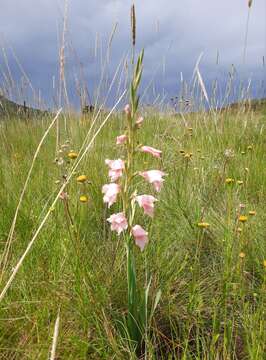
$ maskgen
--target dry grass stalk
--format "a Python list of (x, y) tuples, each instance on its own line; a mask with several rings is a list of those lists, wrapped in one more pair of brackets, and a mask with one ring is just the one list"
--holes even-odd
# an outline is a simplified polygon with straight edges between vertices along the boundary
[(65, 100), (69, 104), (68, 97), (66, 84), (65, 73), (65, 51), (66, 43), (67, 23), (68, 5), (68, 1), (66, 0), (65, 3), (64, 15), (63, 24), (62, 39), (59, 57), (60, 71), (60, 77), (59, 98), (59, 105), (61, 108), (62, 104), (62, 92), (64, 92)]
[(246, 61), (247, 50), (248, 42), (248, 37), (249, 27), (250, 17), (252, 2), (252, 0), (249, 0), (248, 5), (249, 8), (247, 18), (246, 27), (245, 36), (244, 45), (243, 60), (244, 65)]
[(108, 43), (107, 49), (107, 53), (108, 63), (110, 60), (110, 55), (111, 47), (116, 31), (118, 26), (118, 22), (117, 21), (113, 27)]
[(15, 229), (18, 213), (25, 195), (28, 185), (29, 181), (30, 181), (35, 163), (41, 148), (47, 136), (57, 120), (62, 110), (63, 109), (60, 109), (54, 118), (45, 132), (40, 142), (39, 143), (34, 155), (33, 158), (28, 174), (21, 193), (17, 207), (15, 213), (9, 233), (5, 247), (2, 257), (0, 261), (0, 265), (2, 265), (2, 276), (3, 276), (6, 266), (10, 249)]
[(199, 70), (199, 67), (198, 69), (197, 67), (196, 72), (198, 79), (200, 87), (207, 103), (209, 103), (209, 100), (205, 85), (202, 78), (201, 74)]
[(60, 311), (58, 311), (58, 315), (55, 323), (53, 337), (52, 347), (51, 351), (50, 360), (55, 360), (56, 358), (56, 350), (58, 338), (59, 331), (60, 319)]
[[(81, 146), (79, 153), (81, 153), (85, 147), (87, 143), (92, 131), (93, 131), (94, 126), (97, 122), (100, 116), (102, 110), (103, 110), (106, 103), (113, 87), (115, 83), (115, 81), (119, 73), (119, 71), (123, 63), (123, 58), (119, 64), (118, 64), (117, 68), (110, 85), (108, 90), (105, 96), (105, 98), (103, 102), (99, 107), (98, 104), (98, 99), (100, 95), (100, 90), (101, 84), (103, 80), (103, 73), (102, 76), (101, 83), (100, 83), (97, 96), (96, 98), (95, 107), (98, 111), (96, 112), (94, 112), (90, 128)], [(119, 96), (115, 97), (118, 98)]]
[(108, 114), (93, 136), (81, 155), (79, 157), (75, 163), (69, 175), (64, 183), (60, 188), (55, 198), (36, 231), (33, 236), (26, 249), (17, 263), (12, 272), (9, 278), (0, 295), (0, 303), (4, 297), (11, 285), (16, 275), (23, 263), (26, 257), (30, 251), (34, 243), (49, 217), (53, 210), (56, 204), (59, 199), (61, 194), (64, 190), (73, 176), (79, 165), (87, 153), (94, 143), (94, 141), (117, 107), (126, 94), (127, 90), (125, 90)]
[(20, 70), (22, 74), (26, 80), (32, 92), (34, 101), (36, 101), (37, 97), (36, 92), (32, 83), (29, 77), (24, 69), (15, 52), (13, 48), (10, 45), (10, 49), (12, 53), (14, 59)]

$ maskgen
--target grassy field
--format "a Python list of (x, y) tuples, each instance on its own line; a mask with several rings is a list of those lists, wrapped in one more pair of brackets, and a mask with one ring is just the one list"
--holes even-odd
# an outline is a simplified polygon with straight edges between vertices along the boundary
[[(91, 118), (66, 118), (66, 132), (64, 119), (60, 118), (60, 153), (56, 152), (56, 125), (48, 134), (37, 156), (18, 214), (16, 225), (8, 253), (6, 249), (7, 239), (21, 193), (36, 150), (50, 120), (26, 121), (10, 120), (0, 123), (0, 210), (1, 291), (48, 210), (50, 214), (2, 301), (0, 311), (0, 359), (47, 359), (51, 350), (56, 320), (59, 315), (56, 359), (146, 359), (263, 360), (266, 352), (265, 312), (266, 292), (265, 202), (266, 198), (266, 111), (263, 107), (249, 111), (233, 110), (218, 112), (187, 114), (184, 121), (179, 115), (161, 115), (157, 112), (143, 112), (145, 119), (139, 135), (139, 142), (163, 150), (163, 156), (159, 165), (167, 174), (162, 190), (159, 194), (153, 222), (145, 218), (145, 226), (149, 233), (149, 244), (142, 253), (136, 247), (137, 279), (140, 288), (146, 286), (151, 275), (150, 307), (159, 289), (162, 295), (150, 324), (142, 354), (137, 356), (120, 329), (127, 307), (125, 249), (117, 235), (112, 233), (106, 220), (119, 206), (110, 211), (103, 203), (101, 189), (107, 181), (107, 170), (104, 160), (122, 156), (122, 150), (115, 145), (115, 137), (123, 132), (124, 122), (122, 114), (113, 115), (104, 126), (75, 172), (66, 190), (69, 197), (67, 202), (60, 200), (50, 209), (62, 181), (76, 161), (66, 157), (70, 150), (78, 151), (86, 139), (86, 145), (104, 120), (104, 115), (100, 116), (91, 130)], [(141, 169), (151, 169), (159, 164), (147, 154), (140, 154), (137, 165)], [(81, 174), (88, 175), (89, 183), (79, 184), (75, 179)], [(88, 202), (80, 202), (81, 195), (88, 196)], [(141, 184), (140, 189), (151, 190), (150, 186)]]

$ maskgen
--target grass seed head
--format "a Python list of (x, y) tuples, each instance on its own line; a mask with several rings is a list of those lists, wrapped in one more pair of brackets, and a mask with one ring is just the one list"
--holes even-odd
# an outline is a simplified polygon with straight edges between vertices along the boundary
[(136, 42), (136, 16), (135, 11), (135, 7), (134, 3), (131, 7), (131, 29), (132, 41), (132, 45), (135, 46)]

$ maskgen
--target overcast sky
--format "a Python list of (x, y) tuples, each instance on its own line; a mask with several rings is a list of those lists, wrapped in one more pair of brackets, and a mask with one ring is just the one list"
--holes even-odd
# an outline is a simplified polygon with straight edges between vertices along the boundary
[[(266, 0), (254, 0), (250, 15), (246, 60), (244, 65), (243, 57), (248, 11), (248, 0), (135, 0), (137, 16), (137, 49), (145, 48), (144, 84), (154, 79), (157, 93), (167, 92), (169, 98), (177, 94), (180, 84), (180, 72), (187, 81), (191, 78), (195, 64), (200, 54), (203, 53), (200, 68), (208, 88), (213, 80), (218, 78), (221, 83), (225, 82), (232, 64), (237, 68), (239, 79), (247, 81), (251, 76), (258, 93), (258, 83), (265, 78), (265, 69), (262, 56), (266, 56)], [(64, 7), (64, 2), (57, 0), (2, 0), (0, 7), (0, 36), (1, 46), (6, 48), (10, 68), (16, 81), (19, 82), (22, 76), (10, 49), (12, 48), (36, 90), (40, 90), (44, 98), (50, 103), (53, 95), (53, 77), (58, 80), (58, 55), (61, 38)], [(114, 25), (118, 24), (112, 45), (108, 75), (112, 77), (119, 62), (130, 49), (130, 22), (129, 13), (132, 0), (68, 0), (68, 11), (66, 65), (66, 71), (71, 100), (75, 102), (74, 77), (79, 77), (80, 71), (79, 60), (83, 65), (84, 76), (91, 96), (95, 91), (101, 72), (101, 46), (104, 52)], [(8, 71), (3, 64), (3, 54), (0, 53), (1, 73)], [(219, 54), (219, 64), (217, 65), (217, 50)], [(99, 44), (95, 53), (95, 42)]]

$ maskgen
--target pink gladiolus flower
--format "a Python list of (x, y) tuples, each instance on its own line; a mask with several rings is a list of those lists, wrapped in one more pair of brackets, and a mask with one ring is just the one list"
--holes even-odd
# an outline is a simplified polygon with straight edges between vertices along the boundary
[(128, 225), (127, 220), (123, 212), (119, 213), (117, 213), (110, 216), (107, 220), (111, 225), (111, 230), (114, 231), (116, 231), (119, 236), (121, 232), (127, 229)]
[(139, 116), (136, 122), (137, 129), (138, 128), (140, 128), (144, 120), (145, 119), (141, 116)]
[(111, 181), (115, 181), (119, 179), (122, 175), (122, 173), (125, 167), (124, 162), (122, 159), (112, 160), (106, 159), (105, 162), (109, 167), (109, 176), (111, 179)]
[(147, 181), (152, 184), (157, 192), (158, 192), (161, 190), (162, 184), (164, 180), (162, 177), (166, 175), (165, 173), (159, 170), (151, 170), (147, 171), (138, 173)]
[(108, 203), (108, 208), (109, 208), (116, 202), (118, 193), (120, 192), (120, 187), (119, 185), (115, 183), (110, 183), (112, 184), (105, 184), (102, 188), (102, 192), (104, 195), (103, 199), (104, 203)]
[(143, 208), (145, 214), (150, 215), (148, 216), (153, 217), (154, 213), (154, 202), (158, 201), (154, 196), (150, 195), (141, 195), (136, 197), (136, 201), (138, 202), (139, 206)]
[(120, 145), (125, 143), (127, 140), (127, 135), (121, 135), (117, 137), (116, 140), (116, 145)]
[(149, 146), (142, 146), (141, 148), (142, 152), (148, 153), (157, 158), (160, 158), (162, 153), (162, 151), (161, 151)]
[(129, 104), (127, 104), (124, 109), (125, 112), (127, 116), (130, 116), (131, 114), (131, 109)]
[(135, 225), (132, 229), (132, 233), (134, 237), (136, 245), (139, 247), (140, 247), (141, 251), (143, 251), (145, 247), (148, 242), (148, 233), (139, 225)]

